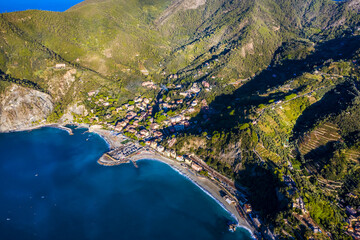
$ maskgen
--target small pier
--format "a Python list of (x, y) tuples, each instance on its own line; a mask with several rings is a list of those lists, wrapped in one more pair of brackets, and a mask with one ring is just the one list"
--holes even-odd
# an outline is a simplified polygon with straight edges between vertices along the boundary
[(138, 153), (138, 152), (143, 148), (138, 146), (133, 143), (130, 143), (120, 147), (112, 150), (104, 154), (103, 155), (98, 161), (99, 164), (106, 166), (113, 166), (131, 162), (137, 169), (138, 167), (136, 161), (131, 159), (131, 155), (132, 156)]
[(139, 168), (139, 167), (136, 162), (137, 161), (127, 158), (118, 160), (114, 158), (107, 153), (106, 153), (97, 161), (100, 165), (109, 166), (114, 166), (126, 163), (130, 163), (131, 162), (134, 166), (135, 168)]
[(135, 168), (139, 168), (136, 162), (137, 161), (132, 160), (131, 161), (135, 167)]
[(99, 158), (97, 162), (101, 165), (108, 166), (114, 166), (129, 162), (130, 161), (126, 159), (122, 159), (118, 160), (114, 158), (107, 153), (106, 153), (102, 155), (103, 156)]

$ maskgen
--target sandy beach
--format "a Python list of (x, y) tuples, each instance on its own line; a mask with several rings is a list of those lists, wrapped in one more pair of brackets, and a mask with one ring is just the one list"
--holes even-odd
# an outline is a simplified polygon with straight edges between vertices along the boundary
[[(249, 232), (254, 233), (253, 227), (243, 218), (239, 214), (236, 209), (234, 205), (228, 204), (225, 200), (220, 194), (221, 188), (216, 184), (209, 179), (203, 176), (197, 174), (186, 166), (185, 163), (174, 160), (166, 157), (152, 150), (148, 151), (144, 150), (129, 158), (134, 161), (150, 160), (155, 161), (159, 161), (168, 165), (176, 171), (191, 181), (216, 201), (220, 205), (233, 216), (233, 217), (237, 222), (239, 227), (246, 228)], [(97, 134), (105, 140), (109, 146), (109, 149), (114, 149), (122, 146), (121, 142), (128, 139), (122, 135), (112, 131), (96, 128), (91, 128), (90, 126), (89, 131), (90, 132)], [(8, 132), (23, 131), (29, 131), (37, 129), (44, 127), (52, 127), (61, 129), (67, 131), (70, 135), (73, 134), (71, 129), (63, 125), (57, 124), (42, 124), (36, 126), (14, 131), (10, 131)], [(75, 125), (78, 127), (86, 127), (81, 125)]]
[[(245, 228), (252, 233), (255, 232), (253, 228), (244, 218), (240, 216), (236, 209), (234, 205), (228, 204), (225, 200), (220, 194), (221, 188), (216, 184), (209, 179), (203, 176), (197, 174), (186, 166), (185, 163), (174, 160), (164, 156), (152, 150), (148, 151), (144, 150), (130, 157), (129, 160), (137, 161), (148, 160), (159, 161), (168, 165), (176, 171), (187, 178), (220, 204), (223, 208), (231, 214), (237, 222), (239, 227)], [(121, 146), (120, 141), (126, 140), (121, 134), (117, 135), (111, 131), (100, 129), (89, 129), (89, 131), (97, 134), (101, 136), (108, 144), (110, 149), (114, 149)]]
[(247, 228), (252, 234), (254, 231), (250, 225), (245, 219), (240, 216), (236, 210), (235, 206), (227, 203), (224, 198), (221, 197), (220, 192), (222, 189), (206, 177), (200, 176), (187, 168), (184, 163), (174, 160), (168, 158), (157, 153), (148, 151), (143, 151), (138, 154), (131, 157), (132, 160), (137, 161), (148, 160), (159, 161), (168, 165), (181, 174), (190, 180), (205, 192), (211, 197), (217, 201), (220, 205), (234, 217), (237, 222), (239, 227)]
[(95, 128), (91, 128), (90, 126), (89, 131), (89, 132), (98, 134), (101, 137), (108, 143), (110, 149), (114, 149), (119, 147), (122, 146), (121, 142), (127, 139), (127, 138), (122, 135), (112, 131), (101, 129)]

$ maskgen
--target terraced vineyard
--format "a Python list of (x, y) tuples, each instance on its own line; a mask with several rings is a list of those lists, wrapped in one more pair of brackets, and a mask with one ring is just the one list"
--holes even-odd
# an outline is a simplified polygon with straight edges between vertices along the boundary
[(272, 152), (267, 150), (261, 143), (258, 143), (255, 148), (255, 150), (260, 156), (263, 160), (269, 160), (274, 162), (275, 163), (280, 163), (281, 159), (278, 155)]
[(347, 149), (345, 153), (345, 154), (347, 158), (348, 159), (352, 161), (357, 163), (360, 159), (360, 149), (354, 148), (350, 148), (352, 149)]
[(326, 146), (325, 145), (330, 142), (337, 141), (342, 137), (339, 134), (339, 128), (334, 124), (327, 122), (326, 122), (301, 138), (299, 146), (299, 150), (301, 154), (305, 155), (309, 153), (313, 150), (317, 149), (322, 146)]

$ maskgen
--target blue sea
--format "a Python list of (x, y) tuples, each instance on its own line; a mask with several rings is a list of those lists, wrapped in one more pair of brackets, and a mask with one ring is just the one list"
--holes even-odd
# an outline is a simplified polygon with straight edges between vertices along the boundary
[(128, 240), (194, 239), (198, 240), (251, 239), (250, 233), (240, 227), (234, 234), (228, 231), (227, 222), (234, 219), (219, 204), (186, 178), (165, 164), (150, 160), (138, 161), (138, 169), (131, 164), (109, 167), (100, 166), (96, 161), (109, 147), (98, 135), (87, 132), (86, 129), (74, 129), (74, 135), (70, 135), (65, 131), (53, 128), (43, 128), (33, 131), (0, 134), (0, 240), (21, 239), (115, 239)]
[(84, 0), (35, 0), (37, 1), (31, 0), (1, 0), (0, 3), (0, 13), (9, 12), (20, 11), (34, 9), (41, 10), (56, 11), (60, 11), (60, 12), (64, 11), (77, 4), (83, 1)]

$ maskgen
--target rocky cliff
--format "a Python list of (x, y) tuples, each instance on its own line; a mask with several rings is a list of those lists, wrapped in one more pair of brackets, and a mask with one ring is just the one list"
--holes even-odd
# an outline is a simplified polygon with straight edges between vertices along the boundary
[(0, 131), (3, 132), (17, 130), (19, 130), (33, 126), (45, 120), (48, 115), (52, 112), (54, 105), (51, 96), (45, 93), (31, 89), (26, 88), (13, 84), (0, 96)]

